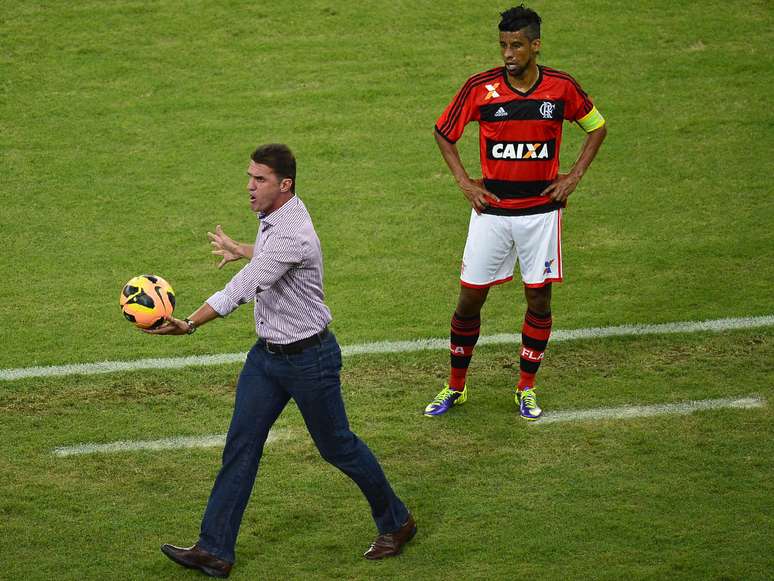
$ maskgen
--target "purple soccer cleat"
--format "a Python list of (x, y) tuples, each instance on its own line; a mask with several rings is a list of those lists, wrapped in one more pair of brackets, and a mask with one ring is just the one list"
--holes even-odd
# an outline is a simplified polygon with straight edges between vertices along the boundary
[(443, 389), (434, 399), (431, 403), (427, 405), (424, 411), (424, 416), (436, 416), (444, 414), (453, 406), (463, 404), (467, 399), (467, 384), (462, 391), (456, 391), (452, 389), (446, 384)]

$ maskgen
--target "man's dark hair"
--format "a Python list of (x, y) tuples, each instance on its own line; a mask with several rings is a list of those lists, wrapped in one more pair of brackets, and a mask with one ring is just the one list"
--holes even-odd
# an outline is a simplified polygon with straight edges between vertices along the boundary
[(289, 147), (283, 144), (272, 143), (259, 146), (251, 155), (251, 159), (257, 164), (261, 164), (270, 167), (280, 180), (287, 178), (291, 178), (293, 182), (290, 191), (295, 193), (296, 177), (296, 161), (292, 152)]
[(509, 9), (501, 13), (501, 20), (498, 27), (500, 31), (513, 32), (524, 30), (524, 33), (530, 41), (540, 38), (540, 28), (542, 20), (537, 13), (522, 4)]

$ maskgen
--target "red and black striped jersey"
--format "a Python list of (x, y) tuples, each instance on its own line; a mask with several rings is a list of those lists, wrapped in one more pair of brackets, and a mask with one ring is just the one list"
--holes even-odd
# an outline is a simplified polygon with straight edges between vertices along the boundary
[(563, 206), (540, 194), (557, 176), (559, 168), (559, 154), (564, 120), (577, 122), (588, 132), (598, 129), (605, 122), (586, 93), (570, 75), (552, 68), (540, 66), (538, 77), (532, 88), (524, 93), (510, 86), (505, 68), (498, 67), (470, 77), (447, 107), (436, 123), (436, 131), (449, 142), (454, 143), (462, 136), (465, 126), (472, 121), (479, 121), (480, 159), (485, 187), (500, 198), (501, 202), (493, 202), (486, 213), (517, 215), (541, 213)]

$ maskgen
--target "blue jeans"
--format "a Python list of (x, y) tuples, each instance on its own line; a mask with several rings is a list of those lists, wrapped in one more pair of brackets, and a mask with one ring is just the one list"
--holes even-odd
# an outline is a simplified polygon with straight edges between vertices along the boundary
[(202, 521), (199, 547), (229, 562), (235, 562), (235, 544), (243, 514), (251, 494), (266, 439), (270, 429), (290, 399), (294, 398), (321, 456), (351, 478), (360, 488), (370, 505), (372, 516), (380, 533), (394, 532), (408, 519), (408, 510), (394, 493), (373, 453), (350, 429), (341, 394), (340, 380), (341, 352), (334, 335), (329, 332), (320, 342), (296, 354), (286, 355), (269, 353), (263, 341), (258, 341), (248, 354), (237, 384), (235, 406), (222, 457), (222, 466), (214, 484)]

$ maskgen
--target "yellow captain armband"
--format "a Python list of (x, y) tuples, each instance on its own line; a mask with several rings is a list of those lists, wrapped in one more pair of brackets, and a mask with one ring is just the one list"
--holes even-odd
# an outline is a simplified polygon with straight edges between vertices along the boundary
[(581, 126), (581, 128), (588, 133), (595, 131), (605, 124), (605, 119), (599, 112), (596, 107), (592, 107), (591, 111), (576, 122)]

